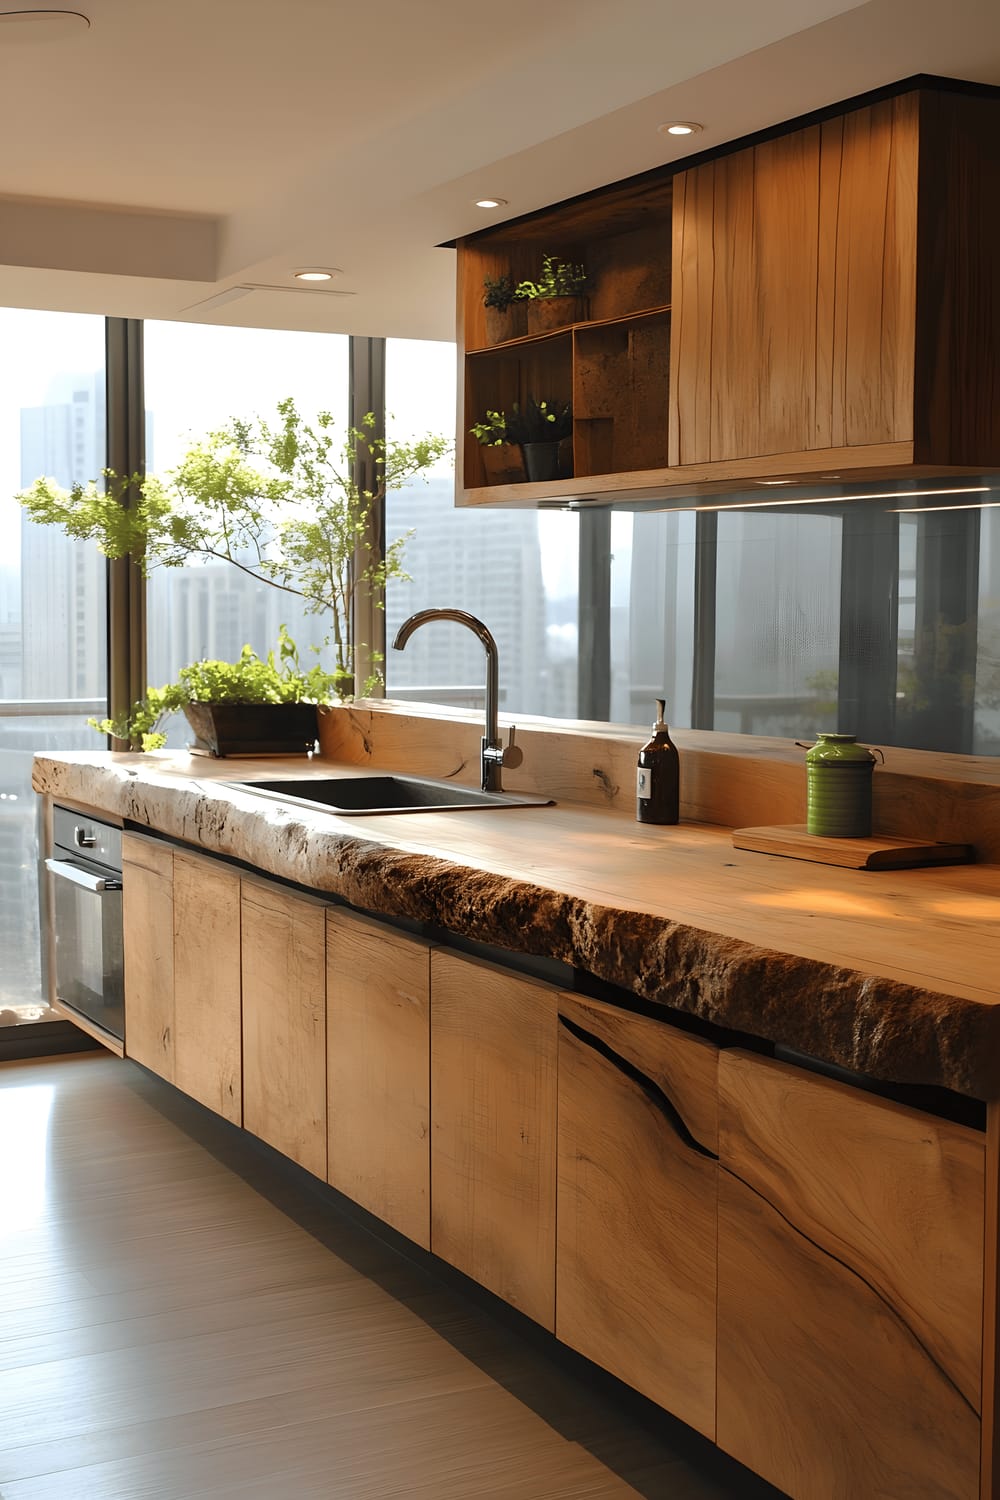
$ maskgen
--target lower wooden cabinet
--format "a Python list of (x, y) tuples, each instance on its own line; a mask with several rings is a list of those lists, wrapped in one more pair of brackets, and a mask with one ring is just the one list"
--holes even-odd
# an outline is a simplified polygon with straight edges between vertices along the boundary
[(550, 1330), (555, 1323), (556, 1073), (557, 1032), (556, 991), (548, 985), (437, 947), (431, 954), (431, 1008), (432, 1190), (431, 1249), (438, 1255)]
[(123, 836), (123, 895), (125, 951), (126, 1054), (232, 1122), (241, 1123), (240, 875), (216, 860), (177, 850), (163, 841), (128, 833)]
[(715, 1436), (716, 1348), (717, 1048), (663, 1023), (581, 997), (559, 996), (557, 1316), (556, 1336), (706, 1435)]
[(243, 1111), (245, 1128), (323, 1180), (327, 1172), (326, 1077), (326, 991), (325, 932), (326, 904), (268, 882), (242, 879)]
[(173, 864), (175, 1026), (175, 1085), (234, 1124), (242, 1124), (242, 1074), (240, 940), (240, 875), (217, 861), (175, 850)]
[(327, 910), (327, 1064), (328, 1182), (425, 1249), (430, 1249), (430, 944), (340, 908)]
[(125, 1054), (168, 1081), (175, 1083), (175, 1035), (173, 849), (163, 841), (125, 832), (122, 838), (123, 881), (123, 949), (125, 1004)]
[(718, 1442), (725, 1450), (798, 1500), (977, 1500), (979, 1489), (985, 1144), (983, 1134), (761, 1057), (733, 1051), (720, 1057)]

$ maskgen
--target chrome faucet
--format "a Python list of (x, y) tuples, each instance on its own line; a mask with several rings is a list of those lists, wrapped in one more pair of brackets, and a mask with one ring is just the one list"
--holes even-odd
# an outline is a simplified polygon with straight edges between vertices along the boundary
[(414, 630), (431, 621), (452, 621), (464, 625), (474, 633), (484, 646), (487, 662), (485, 701), (485, 734), (481, 742), (481, 788), (485, 791), (502, 792), (502, 768), (505, 763), (518, 764), (521, 753), (513, 748), (513, 729), (510, 733), (510, 744), (506, 752), (499, 737), (498, 716), (499, 684), (498, 651), (495, 640), (487, 626), (472, 614), (457, 608), (429, 608), (414, 613), (399, 627), (393, 642), (393, 649), (403, 650)]

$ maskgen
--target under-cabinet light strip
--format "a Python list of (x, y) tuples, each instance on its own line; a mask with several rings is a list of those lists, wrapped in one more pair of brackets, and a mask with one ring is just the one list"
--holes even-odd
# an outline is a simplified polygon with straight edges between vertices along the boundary
[(962, 505), (953, 505), (899, 508), (889, 512), (896, 514), (922, 514), (946, 511), (956, 511), (973, 509), (1000, 508), (1000, 501), (992, 502), (972, 502)]
[[(746, 508), (755, 509), (766, 507), (825, 504), (838, 501), (860, 501), (905, 498), (933, 497), (943, 495), (986, 493), (992, 492), (994, 486), (982, 486), (916, 491), (875, 492), (864, 494), (832, 494), (820, 497), (788, 498), (773, 498), (762, 496), (752, 501), (715, 505), (686, 506), (682, 508), (697, 511), (722, 511)], [(974, 508), (970, 506), (939, 507), (945, 509)], [(915, 510), (925, 510), (931, 507), (914, 507)]]

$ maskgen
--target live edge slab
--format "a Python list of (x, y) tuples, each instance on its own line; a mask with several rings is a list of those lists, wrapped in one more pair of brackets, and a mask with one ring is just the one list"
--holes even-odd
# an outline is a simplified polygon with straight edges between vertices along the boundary
[[(552, 734), (546, 759), (586, 767), (577, 783), (589, 801), (569, 799), (575, 787), (504, 773), (510, 789), (548, 790), (559, 799), (552, 807), (344, 818), (282, 805), (219, 783), (271, 776), (323, 776), (380, 764), (372, 742), (396, 758), (393, 769), (473, 781), (476, 724), (371, 711), (346, 712), (326, 740), (338, 759), (209, 760), (171, 751), (148, 755), (79, 752), (35, 757), (34, 787), (54, 800), (92, 809), (340, 899), (368, 913), (413, 921), (514, 952), (562, 961), (663, 1007), (893, 1083), (943, 1087), (980, 1100), (1000, 1099), (1000, 864), (870, 873), (819, 866), (732, 848), (730, 825), (684, 820), (673, 828), (642, 827), (630, 815), (635, 746), (627, 741), (594, 767), (594, 737)], [(805, 775), (784, 751), (755, 762), (763, 779), (744, 783), (748, 804), (732, 811), (731, 823), (759, 821), (761, 793), (782, 822), (801, 816), (794, 800)], [(982, 828), (1000, 789), (981, 785), (945, 796), (954, 806), (971, 805)], [(708, 784), (698, 756), (710, 736), (679, 735), (691, 787)], [(928, 813), (930, 836), (968, 837), (968, 828), (946, 829)], [(913, 754), (898, 775), (912, 805)], [(546, 741), (528, 736), (525, 763)]]

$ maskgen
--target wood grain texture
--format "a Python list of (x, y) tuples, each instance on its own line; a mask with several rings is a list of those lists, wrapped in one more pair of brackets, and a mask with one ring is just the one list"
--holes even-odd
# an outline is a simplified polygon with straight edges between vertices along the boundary
[(917, 102), (915, 93), (853, 111), (840, 119), (789, 134), (693, 169), (675, 187), (671, 463), (678, 465), (729, 462), (767, 455), (903, 443), (913, 438), (913, 360), (915, 313)]
[(982, 1396), (981, 1402), (982, 1432), (979, 1500), (1000, 1500), (1000, 1102), (994, 1101), (988, 1105), (986, 1137)]
[(325, 995), (325, 904), (266, 882), (245, 878), (242, 883), (243, 1126), (315, 1175), (325, 1179), (327, 1166)]
[(810, 834), (805, 824), (734, 829), (732, 836), (733, 846), (737, 848), (848, 868), (876, 870), (914, 868), (938, 865), (968, 863), (974, 858), (971, 845), (895, 838), (886, 835), (863, 837), (831, 838)]
[[(656, 467), (666, 463), (668, 378), (669, 314), (662, 314), (577, 330), (574, 335), (573, 397), (575, 473), (617, 472), (634, 467)], [(608, 428), (608, 438), (602, 442), (594, 434), (594, 424)]]
[(1000, 462), (1000, 106), (995, 100), (929, 91), (920, 94), (919, 232), (915, 412), (915, 457), (994, 467)]
[(338, 908), (327, 911), (327, 998), (328, 1182), (427, 1250), (430, 1244), (430, 945)]
[(240, 956), (240, 875), (215, 861), (178, 851), (174, 852), (174, 935), (175, 1083), (181, 1090), (237, 1125), (242, 1123), (242, 1042)]
[(174, 1082), (176, 1034), (174, 1008), (173, 850), (163, 842), (124, 832), (122, 842), (123, 872), (123, 938), (125, 989), (125, 1047), (128, 1055), (170, 1082)]
[(555, 989), (441, 948), (431, 953), (431, 1168), (432, 1190), (431, 1247), (435, 1253), (550, 1330), (554, 1327), (555, 1275), (556, 1097), (557, 1026)]
[(982, 1134), (747, 1054), (727, 1051), (720, 1060), (719, 1286), (718, 1443), (795, 1497), (892, 1496), (897, 1500), (975, 1500), (979, 1482), (985, 1140)]
[(985, 1188), (984, 1294), (982, 1301), (982, 1441), (979, 1471), (979, 1500), (1000, 1500), (1000, 1102), (995, 1100), (987, 1108), (987, 1181)]
[(575, 1028), (559, 1027), (559, 1139), (556, 1336), (711, 1438), (715, 1435), (717, 1163), (706, 1151), (717, 1142), (717, 1049), (655, 1021), (574, 996), (560, 995), (559, 1012)]

